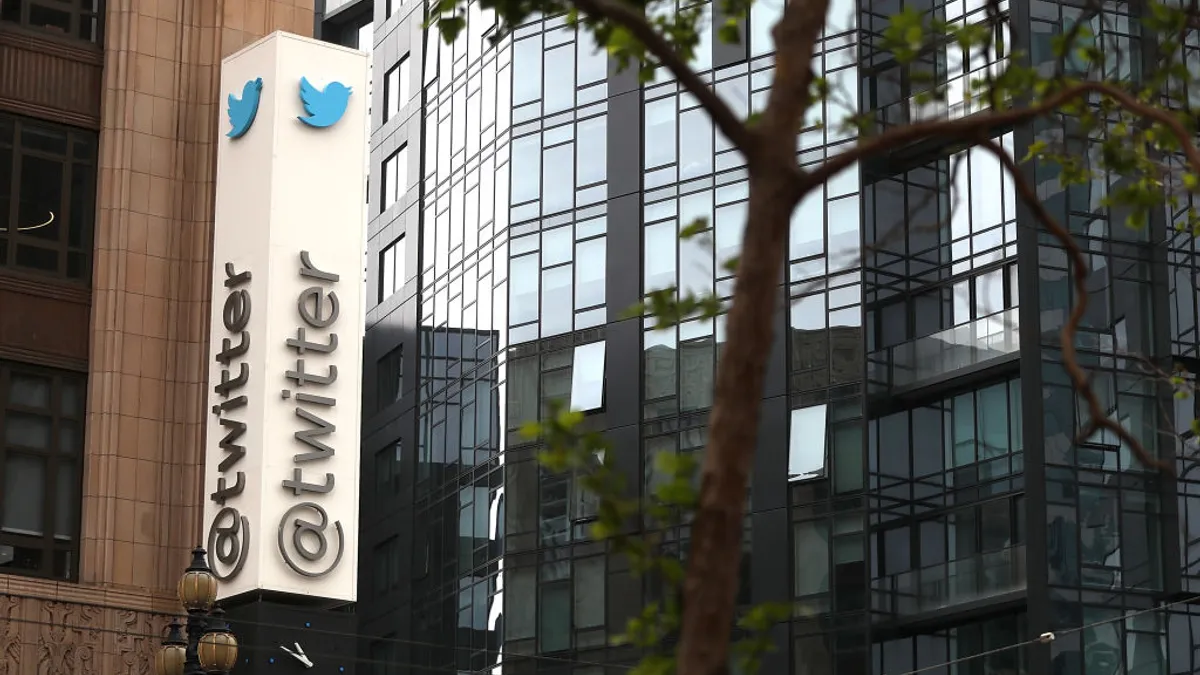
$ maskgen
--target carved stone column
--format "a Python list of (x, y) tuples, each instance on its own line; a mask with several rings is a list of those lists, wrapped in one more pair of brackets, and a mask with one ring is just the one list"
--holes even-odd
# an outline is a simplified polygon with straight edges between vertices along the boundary
[(82, 582), (143, 588), (170, 596), (201, 530), (204, 397), (215, 156), (219, 117), (219, 65), (222, 57), (277, 29), (310, 36), (313, 23), (313, 0), (108, 0), (103, 85), (103, 107), (92, 312), (81, 572)]

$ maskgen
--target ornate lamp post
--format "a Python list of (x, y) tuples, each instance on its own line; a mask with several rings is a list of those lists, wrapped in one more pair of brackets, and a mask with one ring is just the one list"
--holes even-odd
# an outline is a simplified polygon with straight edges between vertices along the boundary
[(175, 621), (170, 624), (169, 633), (156, 657), (155, 666), (157, 675), (227, 675), (234, 667), (238, 654), (237, 641), (224, 618), (224, 612), (215, 605), (218, 583), (207, 563), (204, 548), (193, 549), (193, 559), (178, 583), (179, 600), (188, 613), (185, 640), (181, 624)]

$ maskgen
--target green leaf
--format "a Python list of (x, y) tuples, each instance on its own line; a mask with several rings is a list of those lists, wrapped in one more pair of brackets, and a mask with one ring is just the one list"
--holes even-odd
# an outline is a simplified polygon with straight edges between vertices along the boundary
[(708, 218), (701, 217), (696, 219), (680, 230), (678, 237), (683, 240), (687, 240), (697, 235), (709, 231)]

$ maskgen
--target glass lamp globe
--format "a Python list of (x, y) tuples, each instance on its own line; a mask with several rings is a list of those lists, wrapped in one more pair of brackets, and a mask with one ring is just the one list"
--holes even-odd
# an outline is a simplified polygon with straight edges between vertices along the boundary
[(232, 670), (236, 663), (238, 656), (238, 643), (236, 638), (229, 630), (228, 625), (223, 618), (224, 612), (217, 607), (209, 621), (209, 628), (200, 639), (197, 648), (197, 655), (202, 668), (208, 673), (226, 673)]
[(178, 594), (180, 602), (188, 610), (208, 611), (215, 601), (218, 589), (218, 582), (208, 565), (205, 558), (205, 549), (196, 547), (193, 551), (193, 559), (191, 564), (180, 579), (178, 585)]
[(155, 658), (155, 675), (183, 675), (186, 658), (186, 643), (182, 637), (180, 624), (173, 621), (170, 625), (170, 633), (163, 643)]

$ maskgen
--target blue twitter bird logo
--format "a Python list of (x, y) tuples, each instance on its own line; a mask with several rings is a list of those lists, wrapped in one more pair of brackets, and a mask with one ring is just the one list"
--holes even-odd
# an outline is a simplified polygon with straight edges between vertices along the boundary
[(339, 82), (330, 82), (323, 90), (319, 90), (310, 83), (306, 78), (302, 77), (300, 83), (300, 97), (307, 115), (298, 117), (300, 121), (310, 126), (320, 128), (330, 127), (341, 119), (347, 107), (352, 89)]
[(262, 77), (245, 82), (240, 100), (231, 93), (228, 97), (228, 115), (231, 127), (227, 135), (231, 139), (239, 138), (247, 132), (254, 122), (259, 106), (263, 84)]

